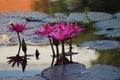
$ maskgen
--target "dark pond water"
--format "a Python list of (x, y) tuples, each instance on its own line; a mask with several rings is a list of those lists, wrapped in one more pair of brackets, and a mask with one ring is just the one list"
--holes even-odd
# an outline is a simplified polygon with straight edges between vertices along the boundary
[[(115, 13), (120, 12), (120, 6), (118, 6), (114, 8), (110, 6), (112, 4), (110, 3), (112, 0), (109, 1), (109, 7), (107, 6), (106, 8), (104, 7), (106, 2), (103, 0), (98, 0), (98, 2), (96, 2), (93, 0), (50, 0), (18, 0), (20, 1), (12, 0), (0, 0), (0, 13), (16, 11), (37, 11), (44, 12), (51, 15), (52, 18), (56, 12), (65, 13), (63, 14), (69, 15), (71, 13), (76, 12), (80, 12), (84, 13), (94, 11), (103, 11), (111, 14), (112, 16)], [(89, 63), (88, 65), (83, 59), (83, 64), (84, 64), (88, 66), (88, 67), (92, 65), (99, 64), (107, 64), (115, 66), (119, 66), (120, 68), (120, 48), (116, 49), (106, 50), (97, 50), (94, 52), (93, 53), (91, 50), (87, 52), (85, 51), (81, 52), (86, 54), (85, 60), (88, 61), (89, 59)], [(98, 35), (92, 34), (97, 31), (98, 31), (94, 26), (94, 24), (95, 22), (84, 24), (86, 23), (81, 22), (78, 23), (81, 27), (85, 27), (86, 29), (87, 30), (83, 33), (81, 33), (80, 37), (74, 39), (74, 44), (78, 44), (76, 43), (92, 40), (115, 40), (120, 41), (120, 37), (106, 37), (103, 35)], [(14, 49), (14, 53), (16, 48), (12, 48), (17, 46), (15, 45), (17, 44), (10, 44), (7, 42), (8, 36), (9, 35), (5, 35), (1, 34), (0, 37), (0, 41), (3, 42), (7, 43), (8, 46), (3, 48), (1, 46), (0, 51), (8, 53), (2, 50), (9, 49), (7, 50)], [(95, 59), (91, 61), (91, 58), (90, 61), (89, 58), (91, 56), (92, 58), (93, 54), (97, 55)], [(33, 45), (32, 49), (30, 45), (30, 49), (34, 50), (30, 52), (34, 53), (32, 52), (35, 51), (36, 45), (31, 44)], [(44, 63), (45, 66), (39, 67), (41, 68), (49, 66), (49, 61)], [(114, 5), (117, 5), (119, 1), (119, 0), (116, 2), (114, 2)], [(2, 59), (0, 59), (1, 65), (4, 63)], [(75, 49), (79, 51), (82, 49), (77, 47), (76, 47), (78, 49)], [(47, 47), (45, 46), (40, 48), (42, 51), (44, 47)], [(103, 4), (103, 7), (101, 7), (101, 4)], [(79, 63), (79, 59), (75, 59), (78, 61)], [(88, 54), (85, 53), (88, 53), (92, 55), (88, 55)], [(4, 70), (3, 67), (0, 69)], [(43, 60), (42, 64), (44, 62), (44, 58)], [(96, 8), (92, 7), (95, 6), (96, 6)], [(11, 49), (11, 45), (13, 46)], [(89, 52), (91, 51), (92, 52), (90, 53)], [(49, 57), (49, 55), (46, 56)], [(17, 5), (20, 4), (22, 5)], [(80, 61), (81, 62), (82, 64), (82, 61)], [(8, 56), (7, 54), (6, 56)], [(88, 60), (87, 59), (88, 56)], [(34, 69), (33, 67), (32, 69)], [(96, 5), (93, 5), (94, 4)], [(114, 10), (111, 10), (112, 9)], [(5, 58), (5, 55), (4, 56)], [(38, 70), (38, 67), (37, 68)]]

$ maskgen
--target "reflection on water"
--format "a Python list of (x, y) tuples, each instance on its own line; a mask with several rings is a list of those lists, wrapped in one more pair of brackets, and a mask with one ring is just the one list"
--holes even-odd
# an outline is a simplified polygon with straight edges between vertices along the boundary
[[(33, 69), (43, 69), (50, 66), (51, 60), (52, 62), (52, 56), (51, 58), (52, 52), (50, 47), (51, 46), (47, 44), (45, 45), (41, 44), (43, 45), (36, 46), (30, 45), (27, 46), (28, 52), (28, 54), (33, 55), (35, 54), (35, 50), (38, 49), (40, 53), (40, 59), (38, 60), (35, 59), (35, 57), (31, 57), (31, 58), (32, 59), (28, 60), (28, 64), (26, 70)], [(76, 63), (77, 62), (84, 64), (88, 67), (91, 66), (91, 61), (96, 60), (98, 55), (96, 53), (94, 50), (89, 50), (84, 47), (83, 48), (79, 48), (74, 45), (73, 48), (74, 48), (73, 51), (80, 53), (75, 55), (74, 54), (73, 59)], [(16, 69), (18, 70), (21, 68), (11, 68), (11, 65), (7, 65), (7, 61), (6, 57), (8, 56), (12, 56), (16, 54), (18, 47), (17, 45), (11, 45), (11, 47), (9, 42), (9, 46), (5, 47), (1, 47), (0, 49), (1, 53), (0, 60), (1, 58), (0, 63), (0, 69), (5, 70), (14, 69), (12, 70)], [(70, 50), (69, 49), (68, 46), (66, 46), (66, 51)]]
[(119, 59), (120, 55), (120, 49), (114, 49), (114, 50), (100, 51), (96, 51), (100, 54), (98, 58), (98, 59), (92, 62), (94, 64), (98, 63), (111, 65), (118, 66), (120, 67), (120, 57)]
[[(11, 76), (9, 75), (14, 76), (25, 76), (27, 75), (32, 76), (36, 74), (40, 74), (40, 72), (41, 70), (46, 68), (50, 66), (51, 61), (52, 57), (51, 59), (52, 52), (51, 49), (49, 45), (42, 45), (36, 46), (28, 45), (27, 47), (28, 51), (27, 49), (28, 54), (34, 54), (37, 47), (38, 51), (39, 49), (40, 55), (40, 59), (38, 60), (35, 59), (35, 57), (32, 57), (29, 61), (28, 59), (28, 63), (25, 73), (22, 73), (22, 71), (17, 71), (22, 69), (20, 68), (11, 68), (11, 66), (6, 64), (7, 60), (6, 57), (8, 56), (15, 55), (17, 51), (18, 47), (19, 46), (14, 45), (16, 46), (10, 46), (10, 45), (6, 47), (1, 47), (0, 49), (1, 53), (0, 60), (0, 69), (3, 70), (8, 70), (6, 71), (0, 71), (0, 77)], [(86, 48), (79, 48), (74, 45), (73, 47), (75, 48), (72, 50), (80, 52), (79, 53), (79, 55), (74, 55), (73, 58), (74, 61), (85, 64), (87, 67), (91, 66), (91, 62), (92, 60), (96, 60), (97, 56), (95, 53), (95, 51), (84, 49)], [(12, 74), (8, 74), (12, 71), (11, 70), (16, 70), (11, 72), (13, 73)], [(66, 48), (67, 52), (68, 50), (68, 45)], [(89, 56), (91, 57), (88, 57)], [(31, 71), (32, 70), (34, 71)]]

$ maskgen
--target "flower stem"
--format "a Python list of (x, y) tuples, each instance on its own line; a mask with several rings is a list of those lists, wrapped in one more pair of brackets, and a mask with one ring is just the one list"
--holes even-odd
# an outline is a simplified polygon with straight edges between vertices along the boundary
[(58, 45), (56, 45), (56, 49), (57, 57), (57, 63), (58, 65), (59, 54), (59, 50)]
[(62, 41), (62, 48), (63, 60), (63, 64), (65, 64), (65, 50), (64, 47), (65, 49), (64, 45), (64, 41)]
[(53, 53), (53, 57), (52, 61), (51, 66), (53, 66), (55, 58), (55, 53), (52, 42), (50, 37), (48, 37), (50, 42), (51, 48)]
[(56, 64), (54, 65), (58, 65), (59, 55), (59, 46), (58, 48), (59, 44), (59, 40), (57, 40), (53, 38), (52, 41), (53, 39), (53, 45), (55, 45), (56, 49)]
[(18, 55), (20, 54), (21, 44), (21, 42), (19, 32), (17, 32), (18, 39), (19, 43)]
[(70, 55), (70, 62), (72, 62), (72, 38), (70, 38), (70, 51), (69, 49)]

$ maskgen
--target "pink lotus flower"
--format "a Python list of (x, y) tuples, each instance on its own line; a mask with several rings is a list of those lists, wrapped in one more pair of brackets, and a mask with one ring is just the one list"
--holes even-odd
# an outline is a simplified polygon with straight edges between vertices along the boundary
[(45, 36), (49, 36), (49, 35), (53, 30), (53, 26), (52, 28), (51, 24), (48, 23), (48, 24), (39, 29), (33, 32), (36, 34)]
[(54, 32), (53, 30), (50, 34), (51, 37), (57, 40), (66, 40), (70, 38), (73, 38), (79, 35), (80, 32), (84, 31), (84, 28), (80, 28), (77, 24), (73, 25), (72, 23), (66, 23), (68, 24), (64, 23), (58, 23), (53, 27), (55, 27)]
[(8, 61), (8, 64), (12, 64), (12, 67), (16, 66), (15, 65), (16, 63), (18, 68), (20, 63), (21, 66), (24, 59), (24, 56), (15, 55), (17, 56), (15, 56), (8, 57), (6, 58), (11, 60)]
[(12, 31), (21, 32), (25, 30), (26, 28), (26, 23), (24, 24), (15, 24), (11, 23), (9, 27), (7, 28)]
[(77, 25), (77, 23), (74, 24), (74, 26), (71, 22), (71, 26), (73, 27), (73, 31), (70, 37), (73, 38), (79, 36), (79, 33), (84, 31), (85, 29), (86, 28), (82, 28)]

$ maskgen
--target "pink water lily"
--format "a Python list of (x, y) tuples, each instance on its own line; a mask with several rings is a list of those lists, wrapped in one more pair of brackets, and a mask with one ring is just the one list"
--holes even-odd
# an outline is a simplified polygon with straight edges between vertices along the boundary
[(21, 32), (25, 30), (26, 30), (26, 23), (19, 24), (17, 23), (15, 24), (11, 23), (9, 27), (7, 28), (12, 31)]
[(8, 64), (12, 64), (12, 67), (16, 66), (15, 65), (16, 63), (18, 68), (20, 64), (21, 66), (24, 59), (24, 56), (15, 55), (17, 56), (15, 56), (8, 57), (6, 58), (11, 60), (8, 61)]
[[(35, 33), (35, 34), (44, 36), (48, 36), (51, 46), (52, 52), (53, 52), (53, 56), (56, 54), (55, 53), (53, 46), (54, 42), (52, 44), (52, 40), (60, 41), (62, 45), (62, 52), (63, 56), (60, 60), (59, 58), (59, 54), (58, 45), (56, 45), (56, 49), (57, 59), (57, 63), (55, 64), (66, 64), (68, 62), (65, 56), (65, 48), (64, 50), (65, 47), (64, 46), (65, 40), (70, 39), (70, 45), (69, 43), (70, 47), (70, 51), (73, 51), (71, 50), (72, 44), (72, 38), (77, 37), (78, 36), (80, 32), (84, 31), (84, 28), (80, 28), (77, 24), (77, 23), (74, 24), (72, 23), (59, 22), (57, 23), (53, 26), (49, 23), (41, 28), (33, 32)], [(51, 67), (53, 65), (54, 61), (54, 57), (53, 57), (52, 62)], [(72, 59), (71, 57), (71, 61), (72, 63)]]
[(50, 36), (49, 35), (53, 30), (53, 28), (51, 24), (49, 22), (48, 24), (44, 26), (39, 29), (34, 31), (35, 34), (46, 36)]
[(72, 28), (73, 26), (73, 31), (71, 35), (69, 36), (72, 38), (79, 36), (79, 33), (84, 31), (85, 29), (86, 28), (82, 28), (77, 25), (77, 23), (73, 24), (75, 25), (71, 24)]
[(73, 25), (72, 23), (66, 23), (62, 22), (64, 23), (55, 23), (57, 24), (53, 27), (55, 27), (54, 31), (51, 32), (50, 36), (55, 39), (58, 40), (66, 40), (70, 38), (73, 38), (79, 35), (80, 32), (84, 31), (84, 28), (80, 28), (77, 24)]

